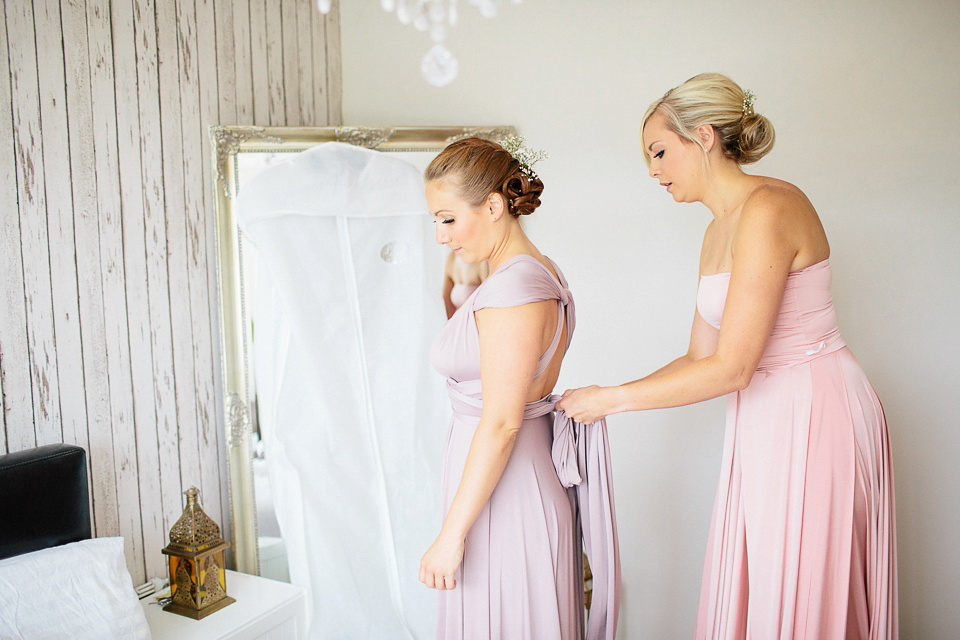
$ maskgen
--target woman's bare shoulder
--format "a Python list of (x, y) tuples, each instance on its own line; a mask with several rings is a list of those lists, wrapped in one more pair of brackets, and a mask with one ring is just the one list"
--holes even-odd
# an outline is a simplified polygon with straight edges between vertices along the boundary
[(802, 190), (790, 183), (770, 178), (760, 180), (745, 202), (741, 211), (735, 248), (746, 242), (748, 246), (761, 242), (778, 247), (790, 256), (790, 271), (808, 266), (829, 256), (829, 246), (817, 213), (812, 204)]
[(782, 180), (766, 177), (757, 177), (756, 184), (746, 199), (745, 204), (756, 204), (776, 205), (781, 203), (788, 204), (795, 204), (800, 201), (810, 207), (810, 202), (806, 195), (800, 188), (793, 184)]
[(763, 177), (758, 179), (757, 183), (744, 202), (740, 218), (751, 218), (775, 216), (782, 221), (792, 218), (803, 218), (811, 214), (816, 214), (812, 204), (802, 190), (787, 181)]

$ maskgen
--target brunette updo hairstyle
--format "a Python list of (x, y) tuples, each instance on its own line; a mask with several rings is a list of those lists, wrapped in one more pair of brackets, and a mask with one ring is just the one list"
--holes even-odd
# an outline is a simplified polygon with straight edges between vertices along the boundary
[[(705, 73), (693, 77), (682, 84), (666, 92), (663, 97), (651, 104), (643, 118), (641, 129), (656, 112), (665, 117), (668, 126), (680, 137), (705, 147), (695, 129), (704, 124), (712, 125), (718, 136), (724, 155), (741, 165), (757, 162), (773, 148), (775, 138), (774, 127), (767, 118), (754, 112), (752, 104), (752, 94), (748, 97), (741, 87), (725, 75), (717, 73)], [(648, 167), (650, 163), (649, 150), (644, 149), (644, 157)]]
[(530, 215), (540, 204), (540, 196), (543, 190), (543, 182), (537, 177), (531, 177), (521, 170), (519, 162), (498, 143), (477, 137), (471, 137), (451, 143), (433, 159), (425, 171), (425, 181), (444, 181), (453, 184), (461, 197), (473, 206), (480, 206), (491, 193), (500, 193), (506, 202), (508, 212), (516, 218), (522, 215)]

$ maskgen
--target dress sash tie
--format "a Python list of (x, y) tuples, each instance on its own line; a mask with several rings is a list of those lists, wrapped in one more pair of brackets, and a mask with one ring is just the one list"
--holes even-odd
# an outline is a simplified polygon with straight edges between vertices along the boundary
[[(568, 417), (563, 410), (556, 410), (553, 429), (552, 460), (564, 487), (575, 488), (578, 520), (580, 524), (586, 553), (593, 575), (593, 593), (586, 635), (587, 640), (613, 639), (616, 631), (620, 600), (621, 579), (619, 549), (614, 503), (612, 469), (605, 417), (592, 424), (579, 423)], [(551, 408), (561, 398), (554, 394), (547, 399)]]

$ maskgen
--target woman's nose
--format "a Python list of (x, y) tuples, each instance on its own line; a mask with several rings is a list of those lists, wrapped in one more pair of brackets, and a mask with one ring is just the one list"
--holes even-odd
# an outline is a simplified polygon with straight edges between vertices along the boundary
[(435, 226), (435, 239), (437, 243), (442, 245), (450, 242), (449, 235), (444, 231), (443, 224), (438, 222)]
[(649, 171), (648, 172), (651, 178), (657, 178), (657, 177), (659, 173), (658, 168), (657, 170), (652, 162), (649, 167)]

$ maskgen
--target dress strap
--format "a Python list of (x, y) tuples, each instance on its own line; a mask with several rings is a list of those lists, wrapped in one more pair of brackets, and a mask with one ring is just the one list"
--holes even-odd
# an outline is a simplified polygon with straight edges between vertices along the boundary
[(575, 322), (575, 316), (573, 298), (569, 290), (568, 285), (562, 273), (554, 262), (550, 258), (546, 258), (551, 264), (556, 272), (556, 278), (540, 261), (534, 260), (541, 268), (555, 289), (557, 295), (558, 309), (557, 327), (551, 343), (541, 357), (535, 372), (534, 379), (538, 379), (547, 369), (559, 345), (564, 326), (567, 326), (567, 338), (565, 348), (570, 348)]
[[(565, 313), (566, 306), (562, 300), (558, 299), (558, 315), (557, 326), (554, 337), (545, 352), (540, 356), (533, 380), (539, 379), (541, 375), (545, 372), (558, 348), (564, 326), (569, 314)], [(568, 337), (567, 346), (569, 346), (569, 336), (570, 332), (568, 329)]]

